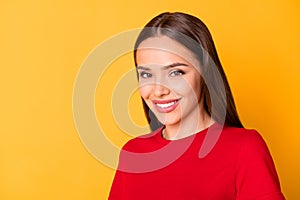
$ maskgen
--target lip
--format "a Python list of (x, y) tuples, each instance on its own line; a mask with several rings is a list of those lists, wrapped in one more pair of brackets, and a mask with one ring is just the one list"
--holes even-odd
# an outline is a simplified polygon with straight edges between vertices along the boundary
[(152, 100), (153, 104), (154, 104), (154, 106), (158, 112), (164, 113), (168, 113), (173, 111), (174, 110), (175, 110), (178, 105), (180, 100), (182, 99), (180, 98), (178, 99), (162, 100)]

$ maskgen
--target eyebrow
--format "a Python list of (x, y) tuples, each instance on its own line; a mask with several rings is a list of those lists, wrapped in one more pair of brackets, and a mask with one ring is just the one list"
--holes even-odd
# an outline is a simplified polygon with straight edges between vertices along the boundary
[[(181, 66), (188, 66), (188, 64), (182, 63), (176, 62), (178, 63), (173, 63), (169, 65), (163, 66), (163, 70), (166, 70), (174, 67)], [(137, 66), (137, 69), (144, 70), (152, 70), (150, 68), (143, 66)]]

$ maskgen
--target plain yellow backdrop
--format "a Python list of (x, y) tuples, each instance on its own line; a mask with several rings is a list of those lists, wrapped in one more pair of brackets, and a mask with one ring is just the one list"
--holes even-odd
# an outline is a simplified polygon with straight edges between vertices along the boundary
[[(280, 178), (283, 191), (287, 199), (300, 199), (300, 155), (299, 107), (300, 75), (299, 55), (300, 43), (300, 4), (297, 0), (278, 1), (264, 0), (243, 1), (235, 0), (228, 1), (214, 0), (162, 0), (145, 1), (131, 0), (123, 1), (119, 0), (103, 1), (90, 0), (42, 1), (35, 0), (16, 1), (1, 0), (0, 5), (0, 35), (1, 57), (0, 90), (1, 94), (0, 114), (0, 199), (6, 200), (25, 199), (31, 200), (46, 199), (107, 199), (110, 187), (114, 174), (114, 170), (102, 164), (91, 155), (83, 145), (76, 130), (72, 110), (72, 93), (76, 76), (84, 60), (96, 46), (111, 36), (123, 31), (141, 27), (154, 16), (164, 11), (182, 11), (195, 15), (203, 20), (209, 28), (215, 41), (220, 58), (228, 77), (242, 121), (246, 127), (257, 129), (265, 139), (273, 156)], [(119, 129), (114, 121), (109, 107), (111, 91), (118, 79), (133, 66), (129, 58), (119, 59), (113, 65), (99, 84), (96, 97), (96, 110), (99, 122), (104, 125), (105, 133), (118, 147), (130, 138)], [(130, 116), (138, 124), (145, 124), (137, 92), (129, 102)], [(103, 95), (108, 98), (100, 98), (99, 92)], [(120, 68), (125, 64), (129, 68)]]

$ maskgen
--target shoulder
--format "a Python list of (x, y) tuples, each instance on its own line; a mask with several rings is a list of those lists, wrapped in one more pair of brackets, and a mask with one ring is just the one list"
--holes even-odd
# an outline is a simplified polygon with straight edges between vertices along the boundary
[(156, 150), (152, 148), (154, 148), (157, 146), (158, 140), (157, 142), (157, 138), (160, 134), (162, 129), (162, 127), (150, 133), (139, 136), (132, 139), (125, 143), (125, 144), (122, 148), (122, 150), (138, 153), (148, 152), (151, 151)]
[(257, 131), (252, 129), (238, 128), (230, 127), (226, 127), (223, 131), (223, 140), (227, 141), (226, 144), (232, 144), (227, 146), (237, 153), (236, 154), (238, 161), (240, 167), (244, 166), (245, 168), (249, 168), (249, 166), (253, 166), (253, 168), (257, 168), (257, 166), (264, 166), (268, 163), (270, 163), (266, 165), (273, 165), (272, 157), (268, 147), (266, 143), (261, 134)]
[(233, 146), (238, 147), (234, 150), (236, 150), (237, 161), (235, 171), (236, 169), (236, 175), (237, 199), (284, 199), (284, 198), (280, 190), (280, 185), (275, 166), (271, 155), (266, 143), (263, 138), (258, 131), (249, 129), (241, 128), (234, 128), (230, 127), (224, 129), (224, 137), (235, 141)]
[(261, 137), (259, 133), (254, 129), (241, 128), (228, 126), (224, 126), (222, 132), (223, 130), (223, 133), (232, 135), (233, 136), (237, 136), (241, 138), (250, 137)]
[(246, 144), (251, 146), (252, 145), (256, 146), (256, 145), (260, 146), (261, 145), (265, 145), (264, 139), (258, 131), (253, 129), (240, 128), (232, 127), (224, 127), (222, 133), (222, 137), (230, 139), (240, 144), (246, 145)]
[(266, 143), (262, 136), (257, 130), (251, 129), (242, 128), (230, 127), (224, 127), (222, 133), (220, 137), (220, 143), (223, 148), (229, 149), (234, 152), (241, 157), (247, 158), (247, 159), (251, 158), (255, 159), (261, 157), (269, 156), (270, 153)]

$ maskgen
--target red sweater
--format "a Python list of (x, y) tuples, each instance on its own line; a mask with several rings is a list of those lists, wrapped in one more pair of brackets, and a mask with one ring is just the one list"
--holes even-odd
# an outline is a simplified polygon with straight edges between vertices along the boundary
[(119, 168), (116, 173), (110, 192), (109, 200), (195, 200), (266, 200), (280, 200), (285, 199), (281, 192), (278, 178), (272, 158), (264, 141), (257, 131), (242, 128), (224, 127), (216, 143), (211, 151), (203, 158), (198, 157), (205, 136), (209, 134), (214, 134), (206, 129), (192, 136), (173, 141), (166, 140), (162, 138), (162, 128), (148, 135), (132, 139), (123, 148), (120, 155)]

